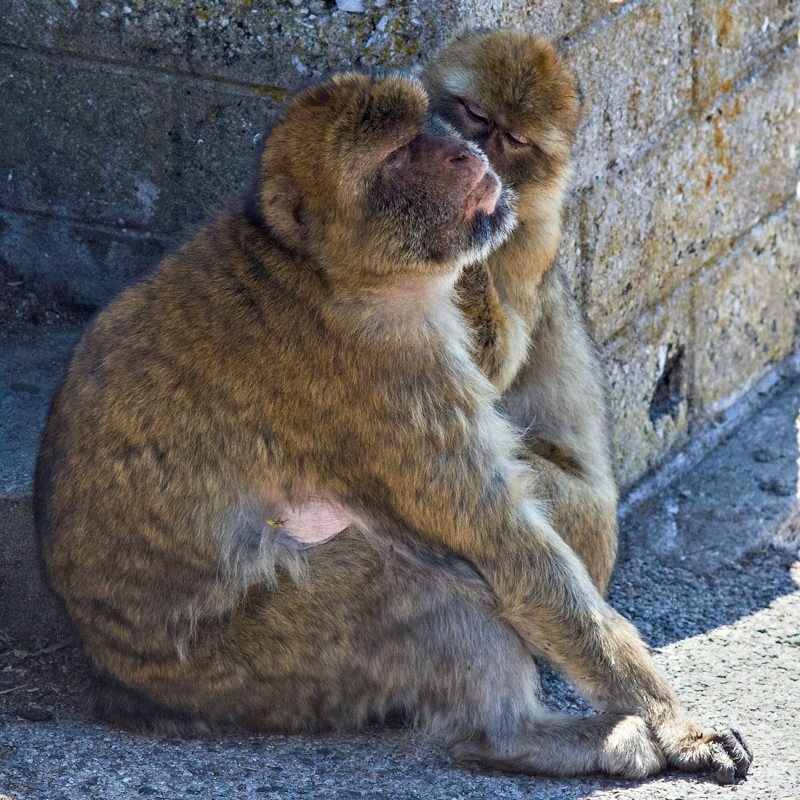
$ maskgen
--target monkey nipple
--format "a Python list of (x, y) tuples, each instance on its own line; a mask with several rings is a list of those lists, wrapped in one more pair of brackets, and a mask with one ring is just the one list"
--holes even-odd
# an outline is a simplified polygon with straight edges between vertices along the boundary
[(312, 499), (300, 504), (299, 506), (282, 508), (281, 513), (266, 520), (266, 526), (273, 528), (277, 528), (301, 544), (308, 545), (319, 544), (331, 538), (355, 522), (355, 517), (345, 508), (334, 502), (322, 499)]

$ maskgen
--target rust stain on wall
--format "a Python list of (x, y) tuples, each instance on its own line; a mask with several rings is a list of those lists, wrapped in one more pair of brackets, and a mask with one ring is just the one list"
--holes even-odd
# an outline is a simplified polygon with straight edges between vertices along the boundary
[(717, 41), (720, 46), (725, 46), (729, 43), (731, 35), (735, 26), (734, 20), (729, 7), (726, 6), (717, 13)]

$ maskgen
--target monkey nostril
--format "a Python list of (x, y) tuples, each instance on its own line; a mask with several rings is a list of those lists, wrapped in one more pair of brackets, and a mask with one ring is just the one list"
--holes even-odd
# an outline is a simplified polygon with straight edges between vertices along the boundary
[(467, 162), (471, 159), (471, 154), (469, 146), (461, 142), (453, 142), (447, 149), (444, 154), (446, 158), (446, 162), (452, 164), (463, 164)]

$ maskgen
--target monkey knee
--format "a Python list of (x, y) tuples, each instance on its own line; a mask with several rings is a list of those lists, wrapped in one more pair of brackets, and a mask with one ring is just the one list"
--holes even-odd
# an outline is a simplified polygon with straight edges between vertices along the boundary
[(618, 529), (616, 513), (616, 504), (612, 507), (601, 511), (597, 527), (597, 547), (593, 555), (590, 573), (595, 584), (602, 595), (606, 596), (613, 571), (616, 564), (618, 549)]
[(616, 506), (615, 500), (585, 492), (566, 496), (566, 501), (557, 497), (553, 515), (553, 524), (561, 536), (578, 556), (585, 567), (594, 585), (602, 595), (606, 594), (616, 561), (618, 545)]

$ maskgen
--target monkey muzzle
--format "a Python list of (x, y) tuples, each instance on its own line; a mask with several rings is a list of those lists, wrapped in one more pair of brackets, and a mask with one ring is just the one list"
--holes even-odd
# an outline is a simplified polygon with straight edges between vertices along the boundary
[(494, 212), (501, 194), (501, 184), (499, 178), (491, 169), (487, 168), (483, 176), (479, 181), (476, 187), (468, 198), (467, 216), (471, 217), (480, 212), (490, 215)]

